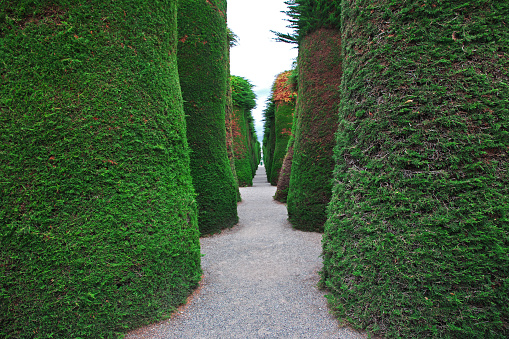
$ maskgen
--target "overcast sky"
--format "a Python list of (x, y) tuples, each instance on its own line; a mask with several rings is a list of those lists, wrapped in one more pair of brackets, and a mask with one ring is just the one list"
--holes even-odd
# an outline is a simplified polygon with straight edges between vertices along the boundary
[(227, 12), (228, 26), (238, 37), (238, 45), (231, 49), (231, 74), (246, 78), (255, 86), (253, 89), (257, 96), (257, 107), (252, 111), (259, 140), (263, 138), (263, 111), (273, 83), (277, 74), (290, 69), (297, 56), (297, 50), (294, 44), (288, 44), (274, 41), (274, 34), (270, 30), (288, 33), (291, 30), (285, 27), (289, 24), (287, 15), (280, 12), (288, 9), (283, 0), (227, 0)]

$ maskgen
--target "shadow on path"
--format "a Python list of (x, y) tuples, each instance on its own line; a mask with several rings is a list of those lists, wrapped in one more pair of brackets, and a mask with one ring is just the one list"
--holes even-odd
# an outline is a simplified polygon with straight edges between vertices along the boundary
[(204, 278), (200, 288), (188, 303), (169, 320), (131, 332), (125, 339), (172, 338), (324, 338), (359, 339), (367, 337), (347, 328), (340, 328), (337, 322), (328, 312), (324, 292), (317, 290), (318, 272), (321, 267), (321, 234), (294, 230), (287, 220), (286, 206), (271, 199), (277, 189), (266, 182), (265, 168), (259, 167), (252, 187), (241, 188), (242, 201), (238, 206), (240, 221), (236, 226), (217, 235), (201, 239)]

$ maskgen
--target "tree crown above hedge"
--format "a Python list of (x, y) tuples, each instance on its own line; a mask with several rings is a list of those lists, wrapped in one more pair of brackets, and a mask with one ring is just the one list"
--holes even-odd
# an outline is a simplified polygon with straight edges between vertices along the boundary
[(320, 28), (339, 28), (341, 11), (340, 0), (289, 0), (284, 3), (288, 5), (289, 9), (285, 13), (291, 18), (287, 20), (291, 23), (286, 27), (293, 29), (294, 33), (287, 33), (273, 32), (277, 36), (276, 40), (288, 43), (299, 43), (304, 36)]
[(255, 87), (246, 79), (242, 77), (231, 75), (232, 94), (233, 104), (244, 108), (248, 111), (256, 107), (256, 95), (251, 88)]

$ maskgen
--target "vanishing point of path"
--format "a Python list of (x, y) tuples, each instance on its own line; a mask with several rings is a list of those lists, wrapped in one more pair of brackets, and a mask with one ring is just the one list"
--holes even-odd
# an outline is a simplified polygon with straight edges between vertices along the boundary
[(321, 234), (294, 230), (287, 220), (286, 206), (271, 199), (276, 188), (267, 183), (264, 168), (259, 166), (252, 187), (241, 188), (242, 201), (238, 207), (240, 220), (238, 225), (217, 235), (201, 239), (202, 265), (204, 276), (201, 289), (196, 292), (188, 304), (169, 320), (131, 332), (124, 338), (128, 339), (213, 338), (314, 338), (362, 339), (367, 337), (347, 328), (340, 328), (336, 320), (329, 314), (324, 293), (316, 288), (319, 279), (318, 272), (321, 268)]

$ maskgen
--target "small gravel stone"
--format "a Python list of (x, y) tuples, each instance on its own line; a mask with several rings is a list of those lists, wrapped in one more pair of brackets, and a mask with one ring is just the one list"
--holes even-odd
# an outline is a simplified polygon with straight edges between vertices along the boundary
[(168, 320), (136, 330), (126, 335), (125, 339), (222, 338), (322, 338), (363, 339), (367, 336), (345, 327), (339, 327), (338, 322), (329, 313), (324, 293), (316, 288), (319, 278), (318, 272), (321, 268), (321, 234), (298, 231), (292, 228), (287, 219), (286, 206), (271, 199), (276, 188), (267, 183), (264, 168), (259, 166), (252, 187), (240, 188), (243, 200), (238, 207), (240, 221), (236, 226), (217, 235), (201, 239), (204, 278), (199, 289), (194, 293), (187, 305)]

